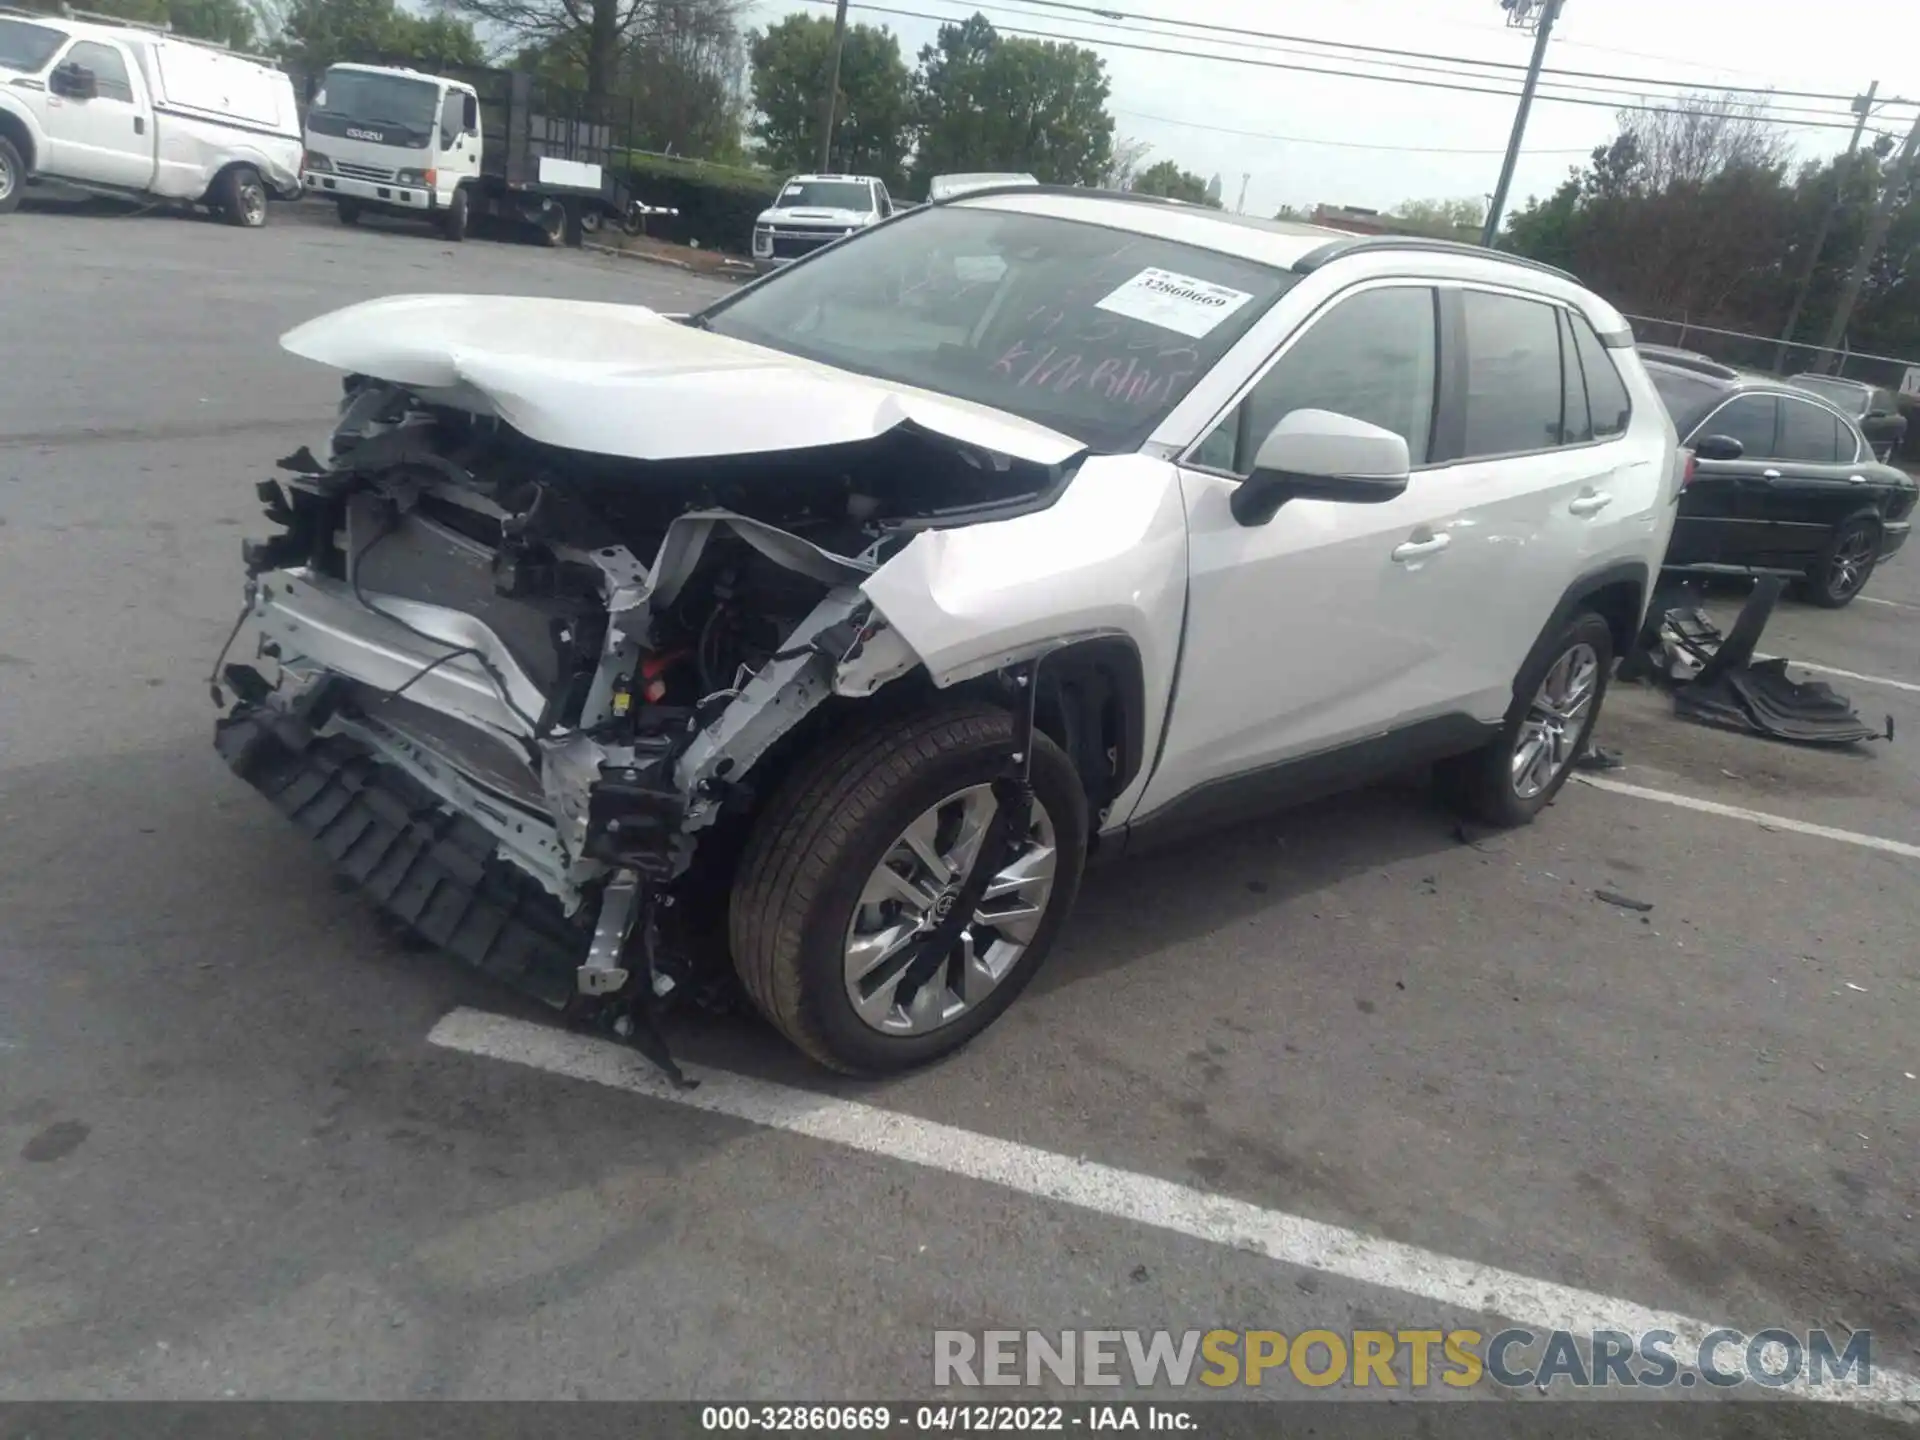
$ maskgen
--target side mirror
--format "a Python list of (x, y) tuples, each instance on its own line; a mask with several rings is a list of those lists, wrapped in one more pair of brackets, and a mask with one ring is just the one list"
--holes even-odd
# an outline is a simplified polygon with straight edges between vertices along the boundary
[(1693, 447), (1697, 459), (1711, 461), (1732, 461), (1740, 459), (1744, 454), (1744, 446), (1742, 442), (1732, 437), (1720, 434), (1704, 436)]
[(1403, 494), (1410, 480), (1410, 454), (1405, 438), (1377, 426), (1326, 410), (1300, 409), (1286, 415), (1259, 448), (1251, 475), (1234, 490), (1229, 503), (1235, 519), (1244, 527), (1266, 524), (1288, 499), (1311, 499), (1360, 504), (1385, 503)]
[(94, 72), (84, 67), (70, 62), (55, 69), (50, 76), (51, 87), (56, 94), (72, 99), (89, 100), (97, 97), (97, 83)]

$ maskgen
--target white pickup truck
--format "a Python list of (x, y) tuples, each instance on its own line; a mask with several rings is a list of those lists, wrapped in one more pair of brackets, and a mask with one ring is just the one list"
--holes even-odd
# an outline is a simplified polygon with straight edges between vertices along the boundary
[(149, 197), (206, 205), (232, 224), (255, 228), (266, 222), (270, 195), (292, 200), (300, 194), (301, 133), (291, 79), (272, 64), (150, 27), (70, 10), (59, 15), (0, 8), (0, 215), (16, 208), (28, 183), (51, 180), (91, 191)]

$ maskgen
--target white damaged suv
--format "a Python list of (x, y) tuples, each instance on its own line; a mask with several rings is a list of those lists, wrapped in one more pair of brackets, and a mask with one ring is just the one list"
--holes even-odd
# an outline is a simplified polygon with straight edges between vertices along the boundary
[(655, 1023), (663, 1005), (738, 992), (818, 1062), (853, 1073), (897, 1071), (956, 1049), (1014, 1002), (1062, 931), (1088, 859), (1429, 761), (1457, 801), (1497, 825), (1526, 823), (1556, 794), (1595, 721), (1614, 659), (1639, 631), (1672, 525), (1686, 458), (1618, 313), (1565, 274), (1469, 246), (1328, 232), (1127, 196), (1023, 186), (915, 209), (683, 317), (618, 305), (475, 296), (411, 296), (359, 304), (294, 329), (285, 348), (346, 373), (343, 408), (324, 459), (302, 450), (261, 490), (276, 532), (250, 544), (243, 635), (221, 675), (220, 751), (381, 906), (417, 935), (636, 1043), (673, 1071)]

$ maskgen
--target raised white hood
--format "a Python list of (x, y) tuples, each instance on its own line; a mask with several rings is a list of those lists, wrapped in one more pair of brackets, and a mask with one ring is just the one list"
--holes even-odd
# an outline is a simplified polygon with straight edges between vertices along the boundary
[(346, 371), (436, 392), (493, 413), (533, 440), (592, 453), (652, 461), (775, 452), (871, 440), (906, 423), (982, 449), (1037, 464), (1063, 464), (1085, 448), (1067, 435), (991, 408), (862, 376), (687, 326), (642, 307), (528, 297), (413, 294), (365, 302), (316, 318), (288, 332), (280, 343), (291, 353)]

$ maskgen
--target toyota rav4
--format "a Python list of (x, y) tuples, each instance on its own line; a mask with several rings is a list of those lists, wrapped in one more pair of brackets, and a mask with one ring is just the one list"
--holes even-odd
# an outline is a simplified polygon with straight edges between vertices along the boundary
[(1431, 761), (1447, 794), (1495, 825), (1527, 823), (1561, 788), (1600, 711), (1613, 659), (1637, 635), (1669, 536), (1686, 460), (1619, 313), (1563, 273), (1477, 248), (1415, 239), (1361, 238), (1132, 197), (1021, 186), (909, 211), (684, 317), (623, 305), (475, 296), (410, 296), (360, 304), (297, 327), (285, 348), (346, 373), (342, 409), (323, 458), (302, 449), (260, 488), (275, 532), (247, 545), (248, 588), (232, 663), (216, 663), (219, 749), (383, 908), (417, 935), (640, 1045), (673, 1072), (655, 1025), (662, 1005), (738, 992), (818, 1062), (850, 1072), (891, 1072), (950, 1052), (989, 1025), (1029, 982), (1066, 923), (1088, 859)]

